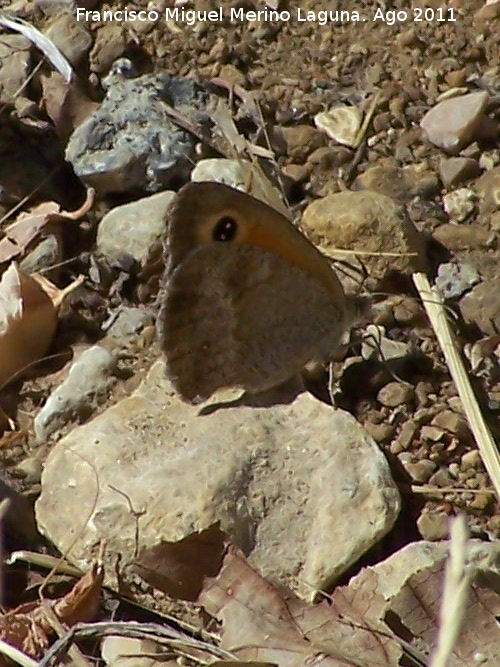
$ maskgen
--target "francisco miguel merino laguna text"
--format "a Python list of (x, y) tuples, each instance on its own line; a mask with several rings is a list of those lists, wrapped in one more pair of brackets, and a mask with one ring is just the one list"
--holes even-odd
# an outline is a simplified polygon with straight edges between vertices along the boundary
[[(227, 17), (231, 21), (250, 21), (287, 22), (292, 20), (292, 13), (288, 11), (281, 11), (266, 9), (254, 11), (246, 11), (242, 8), (230, 8), (229, 14), (225, 16), (222, 6), (215, 10), (191, 10), (178, 7), (174, 8), (165, 8), (164, 15), (166, 21), (172, 20), (192, 26), (198, 22), (221, 22)], [(132, 21), (146, 21), (155, 22), (160, 19), (161, 12), (153, 9), (147, 10), (128, 9), (128, 7), (124, 9), (98, 11), (76, 8), (77, 20), (106, 22), (111, 21), (121, 22)], [(297, 8), (295, 17), (298, 22), (313, 21), (321, 25), (331, 22), (363, 21), (358, 11), (332, 11), (328, 10), (308, 11)]]

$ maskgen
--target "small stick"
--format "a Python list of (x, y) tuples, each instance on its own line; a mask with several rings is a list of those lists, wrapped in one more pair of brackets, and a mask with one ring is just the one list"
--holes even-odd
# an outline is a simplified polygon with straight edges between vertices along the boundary
[(496, 492), (497, 498), (500, 499), (500, 455), (489, 429), (479, 407), (463, 362), (455, 343), (446, 316), (442, 300), (438, 292), (430, 286), (427, 276), (422, 273), (414, 273), (413, 279), (433, 328), (442, 351), (452, 378), (457, 388), (468, 421), (478, 447), (479, 452)]

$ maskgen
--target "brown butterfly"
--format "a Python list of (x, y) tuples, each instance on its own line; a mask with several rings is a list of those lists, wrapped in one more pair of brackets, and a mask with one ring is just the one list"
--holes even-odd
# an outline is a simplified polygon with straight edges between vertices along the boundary
[(215, 182), (192, 182), (182, 188), (170, 210), (166, 243), (166, 268), (160, 300), (159, 329), (161, 346), (166, 356), (167, 375), (180, 395), (189, 402), (197, 403), (207, 399), (219, 388), (239, 387), (256, 394), (277, 385), (297, 374), (309, 361), (326, 361), (338, 345), (340, 337), (354, 315), (354, 310), (329, 262), (310, 241), (286, 218), (264, 203), (231, 187)]

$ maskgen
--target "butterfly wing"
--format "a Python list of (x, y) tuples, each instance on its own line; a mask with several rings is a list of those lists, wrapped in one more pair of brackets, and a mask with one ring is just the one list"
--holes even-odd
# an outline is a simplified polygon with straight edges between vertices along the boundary
[(167, 373), (179, 393), (189, 402), (198, 402), (207, 398), (218, 389), (225, 387), (241, 387), (252, 392), (259, 392), (276, 385), (294, 375), (311, 359), (325, 359), (335, 349), (344, 326), (344, 310), (333, 302), (330, 293), (320, 281), (280, 256), (253, 246), (212, 243), (197, 247), (167, 272), (159, 319), (160, 341), (166, 356)]

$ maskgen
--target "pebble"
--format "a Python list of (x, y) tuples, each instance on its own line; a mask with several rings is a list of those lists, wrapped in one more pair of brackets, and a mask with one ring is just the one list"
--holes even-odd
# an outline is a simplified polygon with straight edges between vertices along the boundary
[(455, 187), (472, 179), (478, 176), (482, 172), (476, 159), (465, 157), (451, 157), (440, 161), (439, 166), (439, 174), (442, 182), (445, 188)]
[(454, 486), (453, 485), (455, 481), (449, 473), (446, 468), (440, 468), (432, 474), (428, 481), (428, 483), (434, 486), (442, 488), (450, 486)]
[(107, 337), (112, 339), (117, 342), (122, 347), (126, 346), (137, 338), (140, 332), (147, 327), (153, 325), (154, 317), (152, 312), (141, 308), (133, 307), (121, 306), (117, 315), (107, 332)]
[(384, 326), (371, 324), (366, 327), (362, 338), (361, 355), (363, 359), (367, 360), (374, 359), (387, 361), (392, 359), (405, 358), (409, 355), (410, 349), (410, 344), (403, 341), (393, 341), (385, 336), (385, 330)]
[(59, 239), (56, 235), (51, 234), (42, 239), (32, 251), (27, 254), (20, 262), (19, 266), (24, 272), (29, 274), (49, 268), (62, 260), (62, 251)]
[(487, 335), (496, 335), (500, 329), (500, 278), (496, 278), (491, 280), (483, 282), (477, 285), (467, 294), (462, 298), (459, 304), (461, 313), (465, 321), (476, 324), (483, 333)]
[(414, 463), (403, 463), (405, 469), (412, 479), (413, 481), (421, 483), (427, 483), (436, 469), (436, 465), (434, 462), (427, 459), (422, 459)]
[(125, 255), (130, 255), (140, 264), (146, 261), (152, 248), (163, 236), (166, 230), (166, 213), (175, 196), (175, 191), (164, 191), (112, 209), (100, 221), (97, 234), (97, 249), (109, 259), (115, 259)]
[(481, 215), (487, 216), (499, 210), (500, 196), (500, 167), (496, 167), (488, 171), (475, 181), (474, 187), (479, 203), (479, 210)]
[(353, 184), (353, 189), (371, 190), (391, 197), (401, 202), (406, 202), (416, 196), (426, 199), (432, 198), (439, 193), (439, 183), (435, 171), (431, 170), (427, 162), (423, 162), (402, 167), (395, 162), (392, 158), (382, 159), (376, 164), (367, 167), (365, 171), (356, 178)]
[(445, 433), (444, 433), (443, 429), (434, 426), (424, 425), (421, 429), (420, 434), (422, 439), (427, 441), (436, 442), (440, 441), (444, 437)]
[(83, 21), (77, 21), (75, 12), (64, 12), (56, 16), (44, 33), (62, 53), (73, 67), (77, 68), (88, 54), (93, 43), (93, 40)]
[(431, 512), (423, 512), (417, 520), (417, 527), (421, 535), (424, 540), (435, 541), (443, 540), (447, 539), (449, 531), (449, 516), (443, 512)]
[(165, 102), (188, 120), (203, 112), (211, 97), (192, 80), (163, 73), (131, 77), (132, 63), (124, 57), (114, 63), (109, 74), (102, 82), (107, 92), (102, 102), (72, 133), (66, 147), (66, 158), (73, 166), (76, 173), (86, 184), (95, 188), (98, 194), (140, 192), (159, 192), (188, 179), (196, 154), (197, 139), (169, 118), (165, 110)]
[(3, 102), (13, 102), (26, 81), (29, 74), (31, 57), (30, 54), (31, 44), (28, 39), (20, 35), (14, 34), (0, 34), (0, 89)]
[(462, 455), (461, 462), (461, 467), (464, 471), (470, 468), (477, 469), (480, 465), (482, 460), (479, 451), (476, 449), (469, 451)]
[(430, 142), (436, 146), (443, 149), (450, 154), (456, 154), (463, 148), (474, 140), (489, 101), (489, 94), (485, 91), (478, 92), (451, 98), (439, 103), (426, 113), (420, 124)]
[(409, 420), (404, 423), (395, 441), (401, 449), (401, 451), (406, 450), (410, 447), (414, 439), (418, 426), (413, 420)]
[(480, 281), (480, 277), (478, 272), (474, 266), (466, 263), (460, 264), (448, 262), (439, 265), (438, 272), (435, 282), (436, 287), (444, 299), (453, 299), (458, 298)]
[(367, 431), (375, 441), (380, 444), (389, 442), (393, 435), (395, 431), (395, 426), (385, 423), (381, 423), (377, 424), (369, 422), (365, 422), (364, 426)]
[(443, 200), (444, 208), (451, 219), (457, 222), (462, 222), (474, 211), (475, 205), (475, 192), (469, 188), (461, 188), (444, 195)]
[(282, 131), (288, 155), (295, 161), (303, 162), (315, 150), (325, 146), (325, 136), (312, 126), (304, 124), (300, 124), (290, 127), (283, 127)]
[(42, 408), (34, 418), (34, 431), (38, 442), (43, 442), (52, 434), (66, 423), (76, 418), (86, 419), (93, 408), (101, 403), (106, 399), (109, 390), (116, 380), (115, 376), (117, 359), (116, 355), (96, 344), (83, 352), (73, 363), (66, 378), (51, 394)]
[(413, 387), (397, 382), (390, 382), (381, 389), (378, 394), (377, 397), (378, 402), (387, 407), (396, 407), (400, 405), (408, 405), (413, 399), (414, 395), (414, 391)]
[(318, 129), (323, 131), (332, 139), (343, 145), (350, 147), (356, 147), (359, 139), (359, 133), (363, 118), (361, 111), (357, 107), (349, 106), (339, 106), (324, 112), (320, 112), (314, 117), (314, 121)]
[[(425, 238), (415, 227), (408, 217), (404, 207), (385, 195), (369, 191), (344, 191), (330, 194), (309, 204), (305, 210), (302, 219), (302, 226), (309, 238), (327, 254), (334, 256), (336, 251), (343, 248), (353, 251), (358, 250), (370, 253), (362, 258), (370, 277), (379, 281), (388, 273), (396, 271), (406, 273), (418, 270), (424, 270), (428, 263), (426, 250), (427, 242)], [(384, 255), (384, 253), (399, 253), (397, 257)], [(339, 258), (346, 256), (338, 253)]]
[(431, 426), (435, 426), (455, 435), (462, 439), (470, 437), (470, 433), (465, 418), (461, 415), (449, 410), (443, 410), (434, 417), (431, 422)]
[(490, 243), (492, 239), (492, 235), (490, 231), (472, 224), (460, 225), (448, 223), (440, 226), (432, 233), (435, 239), (449, 250), (454, 252), (464, 250), (486, 248)]

